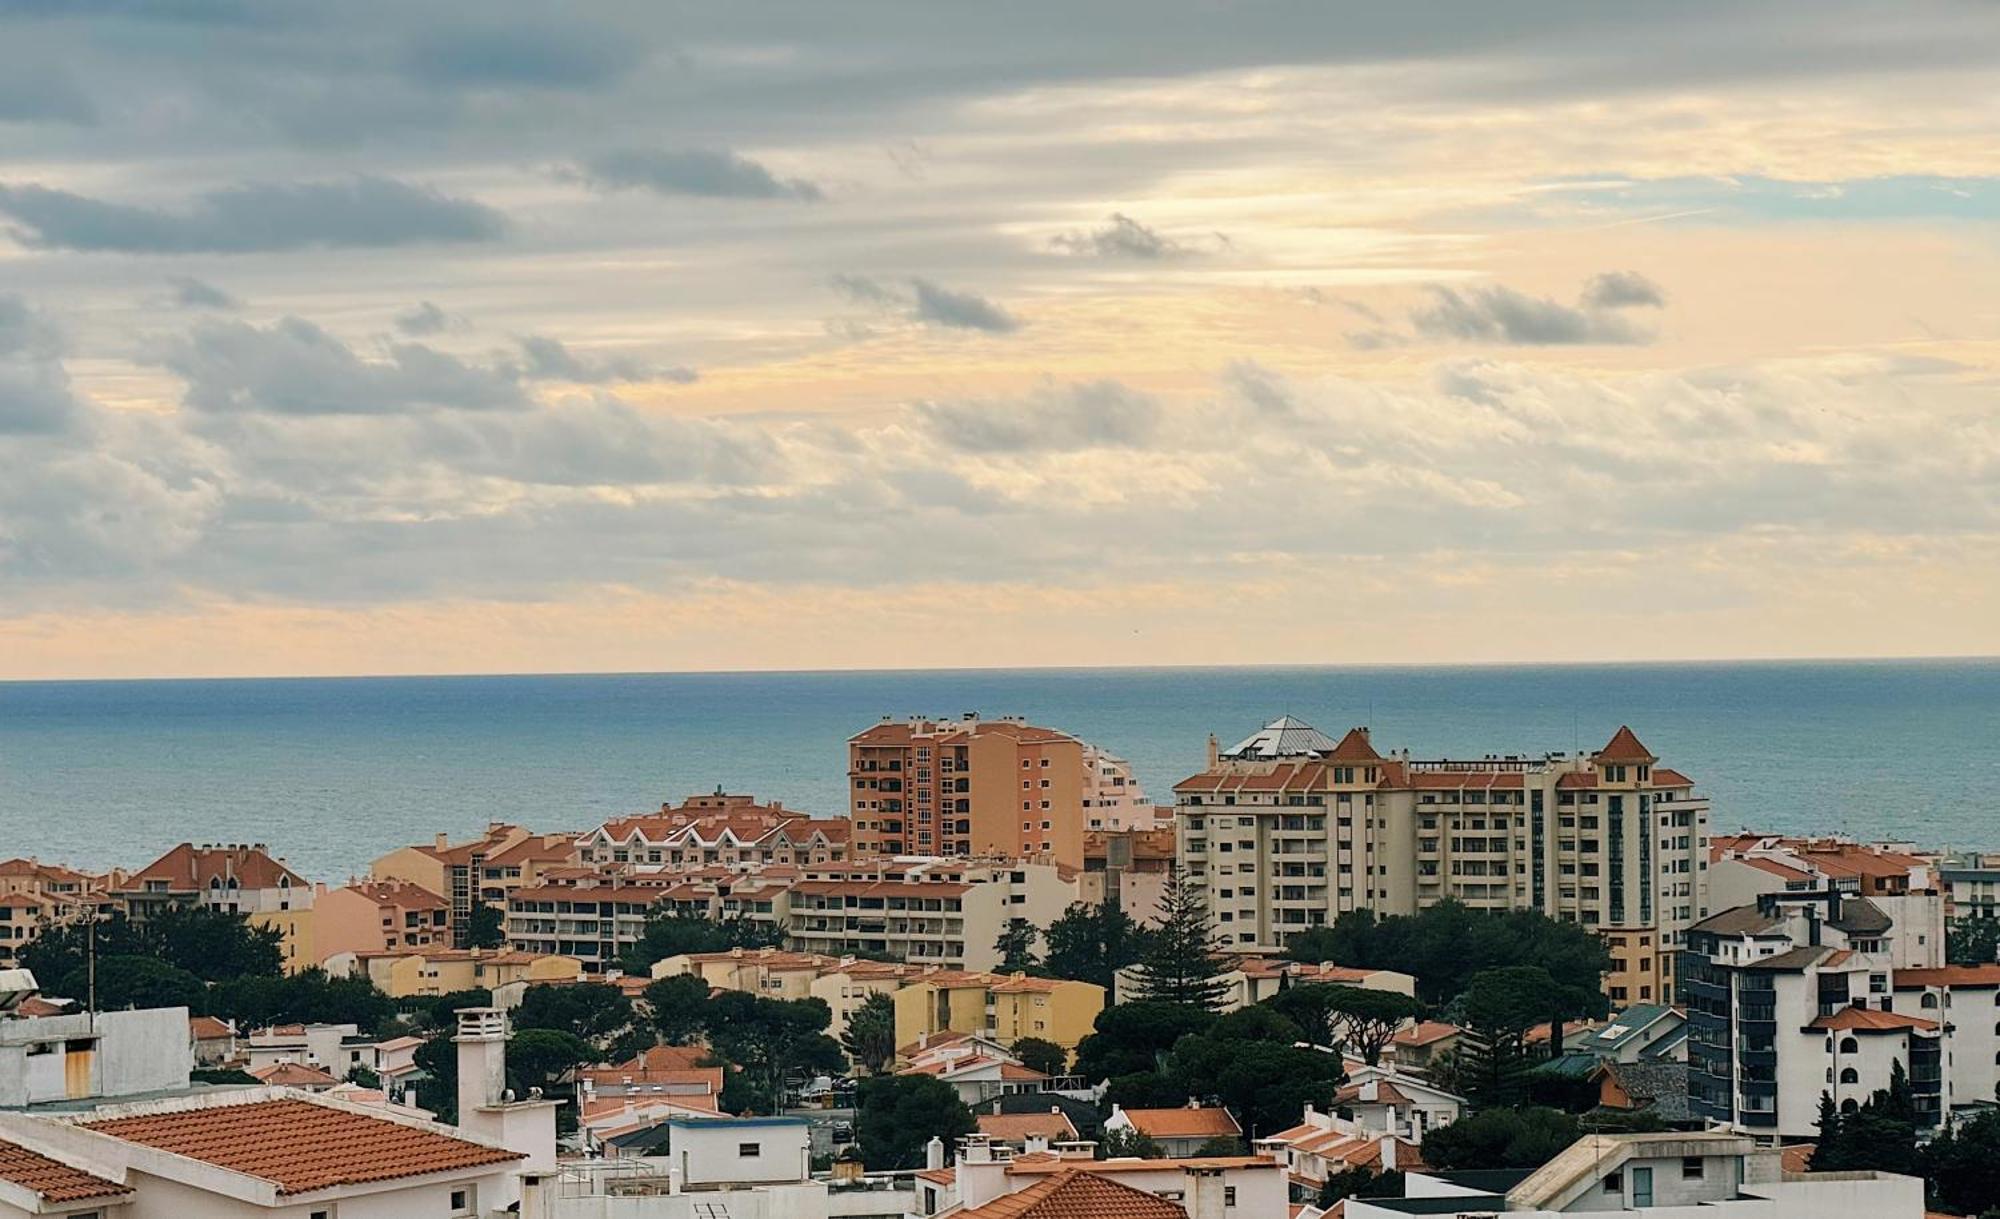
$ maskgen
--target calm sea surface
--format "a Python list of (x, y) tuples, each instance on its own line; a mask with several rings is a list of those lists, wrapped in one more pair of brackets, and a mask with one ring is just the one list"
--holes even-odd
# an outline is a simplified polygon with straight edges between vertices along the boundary
[(2000, 660), (1963, 661), (1575, 666), (1172, 669), (0, 683), (0, 858), (23, 853), (82, 866), (140, 865), (177, 841), (265, 841), (308, 876), (338, 882), (389, 848), (505, 818), (547, 830), (575, 828), (721, 786), (827, 815), (844, 811), (844, 739), (884, 715), (1018, 714), (1083, 735), (1129, 757), (1150, 794), (1166, 802), (1172, 783), (1201, 767), (1210, 731), (1229, 743), (1277, 714), (1291, 712), (1331, 733), (1367, 722), (1380, 748), (1409, 746), (1418, 757), (1596, 748), (1624, 721), (1669, 765), (1688, 772), (1714, 801), (1716, 828), (1835, 831), (1952, 846), (2000, 846)]

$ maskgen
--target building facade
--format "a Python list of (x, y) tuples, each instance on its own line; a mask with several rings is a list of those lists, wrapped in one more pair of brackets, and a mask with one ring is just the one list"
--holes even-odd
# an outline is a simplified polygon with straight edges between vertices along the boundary
[(1708, 804), (1685, 775), (1663, 767), (1627, 727), (1595, 753), (1426, 760), (1377, 752), (1365, 728), (1354, 728), (1337, 741), (1287, 716), (1225, 751), (1211, 741), (1209, 765), (1175, 788), (1180, 865), (1203, 880), (1220, 937), (1245, 950), (1279, 948), (1293, 935), (1356, 909), (1404, 915), (1449, 898), (1481, 910), (1533, 909), (1622, 940), (1624, 969), (1606, 984), (1624, 988), (1626, 1001), (1655, 1001), (1671, 993), (1673, 959), (1683, 933), (1706, 909)]

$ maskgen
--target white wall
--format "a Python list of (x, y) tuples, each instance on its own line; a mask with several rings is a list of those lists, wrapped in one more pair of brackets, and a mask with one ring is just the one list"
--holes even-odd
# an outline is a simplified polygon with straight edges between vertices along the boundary
[[(670, 1126), (671, 1152), (676, 1169), (689, 1186), (802, 1181), (810, 1175), (810, 1132), (806, 1121), (761, 1119), (738, 1122), (693, 1123), (673, 1122)], [(755, 1145), (756, 1155), (740, 1155), (742, 1146)]]

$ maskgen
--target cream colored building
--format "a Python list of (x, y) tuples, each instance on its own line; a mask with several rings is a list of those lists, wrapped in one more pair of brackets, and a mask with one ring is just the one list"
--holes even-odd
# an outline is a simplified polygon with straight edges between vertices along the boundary
[(326, 963), (327, 971), (338, 976), (366, 975), (379, 990), (395, 999), (435, 996), (477, 989), (489, 990), (512, 983), (564, 983), (578, 981), (582, 972), (581, 964), (574, 956), (538, 955), (512, 950), (492, 950), (432, 948), (428, 949), (397, 949), (333, 955)]
[(1104, 988), (1085, 982), (1028, 977), (1024, 974), (967, 973), (950, 971), (922, 976), (892, 994), (896, 1013), (896, 1040), (898, 1047), (919, 1044), (943, 1033), (963, 1033), (986, 1037), (1004, 1046), (1026, 1037), (1050, 1041), (1072, 1050), (1091, 1030), (1107, 999)]
[(1013, 918), (1045, 928), (1078, 899), (1077, 874), (1048, 864), (971, 862), (960, 860), (925, 859), (851, 863), (845, 870), (813, 869), (791, 889), (788, 943), (795, 949), (838, 956), (853, 954), (884, 955), (904, 962), (976, 971), (994, 968), (1001, 960), (994, 944)]
[(1281, 947), (1291, 936), (1355, 909), (1405, 915), (1448, 898), (1485, 910), (1532, 909), (1606, 933), (1628, 933), (1631, 952), (1646, 937), (1651, 995), (1629, 994), (1631, 1001), (1657, 1001), (1670, 993), (1673, 958), (1685, 931), (1706, 909), (1708, 804), (1685, 775), (1663, 767), (1626, 727), (1595, 753), (1418, 760), (1405, 751), (1383, 756), (1360, 727), (1335, 741), (1303, 722), (1285, 716), (1225, 752), (1211, 740), (1209, 766), (1175, 787), (1181, 865), (1204, 881), (1219, 937), (1245, 950)]
[(740, 991), (788, 1001), (812, 998), (812, 984), (829, 969), (839, 966), (839, 959), (821, 954), (793, 952), (775, 948), (751, 949), (739, 948), (721, 952), (681, 954), (656, 961), (650, 971), (654, 979), (687, 975), (697, 976), (712, 989)]

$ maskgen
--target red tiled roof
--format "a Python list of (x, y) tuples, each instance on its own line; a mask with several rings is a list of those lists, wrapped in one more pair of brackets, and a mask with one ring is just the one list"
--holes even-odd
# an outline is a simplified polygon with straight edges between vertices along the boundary
[(59, 1204), (129, 1194), (130, 1188), (43, 1155), (5, 1140), (0, 1140), (0, 1179), (32, 1192), (46, 1202)]
[(1657, 758), (1639, 740), (1628, 726), (1621, 726), (1606, 745), (1595, 756), (1595, 760), (1609, 762), (1636, 762), (1649, 763)]
[(1341, 763), (1381, 761), (1382, 757), (1372, 746), (1366, 728), (1355, 727), (1349, 730), (1326, 757), (1329, 761)]
[(300, 1099), (279, 1099), (87, 1121), (81, 1124), (99, 1133), (195, 1159), (276, 1183), (280, 1194), (300, 1194), (338, 1186), (506, 1164), (526, 1158), (523, 1153), (490, 1147), (438, 1132)]
[(172, 892), (191, 892), (206, 889), (212, 879), (223, 884), (233, 877), (242, 889), (278, 888), (281, 879), (287, 879), (293, 887), (311, 887), (304, 879), (259, 847), (197, 847), (183, 842), (128, 879), (121, 892), (143, 891), (148, 881), (165, 881)]
[(1812, 1158), (1817, 1144), (1809, 1143), (1803, 1143), (1781, 1147), (1781, 1170), (1786, 1173), (1802, 1173), (1809, 1172)]
[(1456, 1035), (1461, 1031), (1459, 1027), (1448, 1023), (1433, 1021), (1425, 1021), (1395, 1034), (1393, 1040), (1395, 1044), (1410, 1046), (1423, 1046)]
[(1934, 1021), (1899, 1013), (1854, 1007), (1846, 1007), (1831, 1015), (1816, 1018), (1806, 1027), (1818, 1030), (1865, 1032), (1885, 1032), (1909, 1030), (1935, 1030), (1940, 1026)]
[(1058, 1110), (1042, 1113), (985, 1114), (976, 1118), (978, 1132), (1006, 1142), (1021, 1143), (1033, 1135), (1052, 1141), (1071, 1140), (1077, 1138), (1077, 1131), (1067, 1116)]
[(1146, 1191), (1113, 1181), (1086, 1169), (1069, 1168), (1017, 1192), (1002, 1196), (980, 1207), (960, 1212), (961, 1219), (1186, 1219), (1186, 1209)]
[(349, 890), (379, 905), (386, 905), (408, 910), (436, 911), (449, 909), (445, 898), (413, 882), (399, 879), (357, 881), (348, 886)]
[(1161, 1109), (1126, 1109), (1122, 1111), (1137, 1132), (1152, 1138), (1197, 1138), (1239, 1136), (1242, 1129), (1226, 1108), (1210, 1106)]
[(1896, 970), (1893, 975), (1895, 990), (1912, 990), (1930, 987), (1965, 987), (1969, 988), (2000, 987), (2000, 964), (1986, 964), (1974, 966), (1953, 966)]
[(221, 1020), (211, 1016), (191, 1016), (189, 1020), (190, 1034), (195, 1040), (216, 1040), (229, 1038), (235, 1035), (230, 1026)]
[(339, 1082), (334, 1076), (327, 1072), (309, 1065), (291, 1062), (281, 1062), (250, 1070), (249, 1074), (266, 1085), (305, 1088), (330, 1087)]

